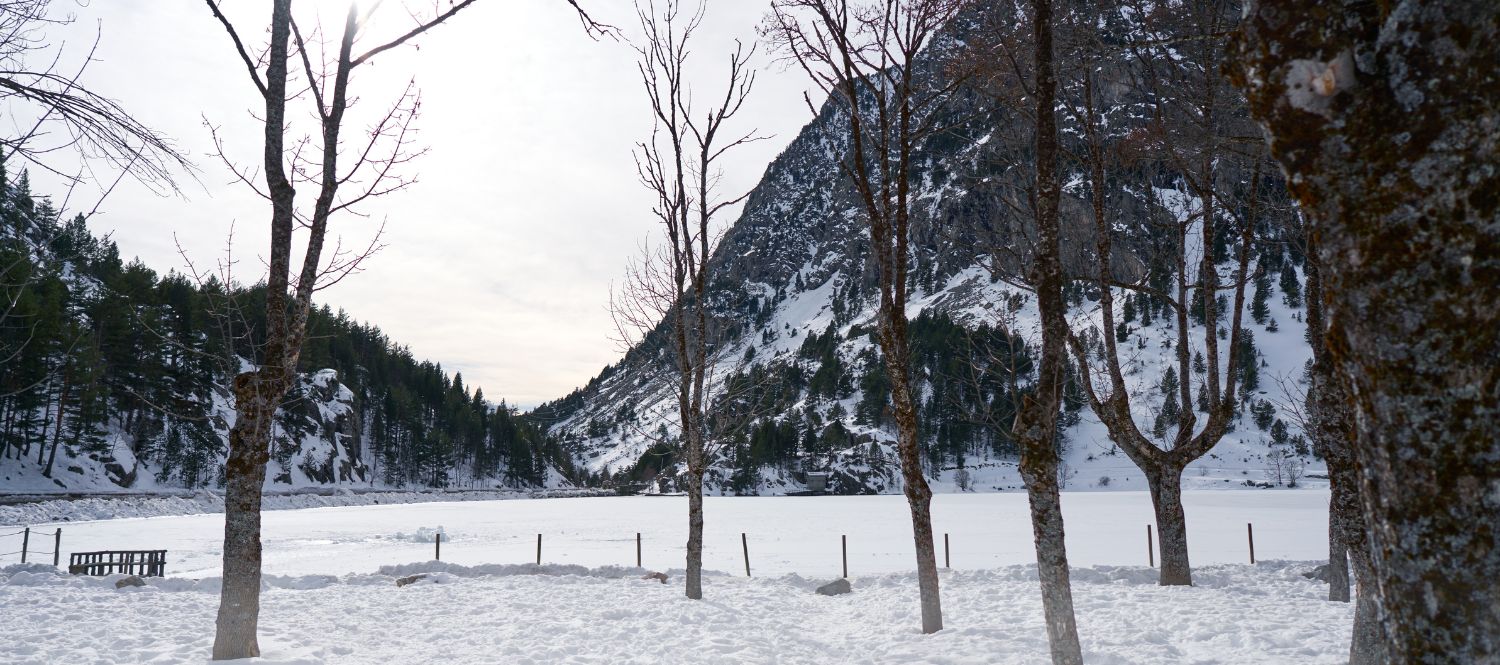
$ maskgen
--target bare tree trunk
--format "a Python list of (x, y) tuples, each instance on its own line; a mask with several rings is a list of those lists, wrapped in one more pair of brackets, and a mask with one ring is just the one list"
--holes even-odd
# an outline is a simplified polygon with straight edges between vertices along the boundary
[(909, 353), (907, 344), (904, 312), (881, 312), (881, 324), (886, 333), (882, 337), (883, 357), (892, 382), (892, 399), (894, 420), (897, 427), (897, 449), (904, 480), (903, 489), (912, 516), (913, 538), (916, 554), (923, 633), (933, 633), (943, 629), (941, 604), (931, 514), (932, 492), (921, 467), (915, 399), (910, 385)]
[(66, 372), (64, 378), (62, 390), (59, 394), (56, 422), (46, 465), (43, 470), (43, 477), (51, 478), (52, 471), (63, 428), (66, 399), (71, 383), (71, 372)]
[(1142, 466), (1146, 474), (1155, 513), (1160, 561), (1159, 585), (1192, 585), (1191, 567), (1189, 560), (1184, 511), (1181, 498), (1181, 468), (1161, 465), (1156, 467)]
[(1308, 214), (1324, 271), (1328, 347), (1349, 395), (1356, 435), (1353, 451), (1390, 663), (1500, 663), (1500, 482), (1500, 308), (1494, 295), (1500, 269), (1500, 151), (1495, 139), (1500, 105), (1500, 3), (1459, 0), (1327, 3), (1308, 0), (1251, 2), (1239, 38), (1240, 82), (1268, 133), (1272, 152), (1291, 176), (1292, 190)]
[(257, 638), (262, 555), (261, 532), (261, 502), (269, 451), (269, 433), (277, 399), (269, 399), (257, 389), (249, 375), (242, 375), (236, 379), (237, 419), (230, 433), (230, 450), (226, 465), (224, 554), (220, 604), (217, 617), (213, 658), (218, 660), (260, 656)]
[(1364, 521), (1360, 506), (1358, 471), (1353, 454), (1355, 432), (1350, 416), (1349, 396), (1335, 371), (1334, 360), (1327, 344), (1322, 271), (1315, 238), (1310, 238), (1305, 262), (1307, 318), (1313, 354), (1308, 411), (1312, 441), (1327, 463), (1330, 479), (1329, 532), (1330, 538), (1330, 600), (1347, 602), (1351, 599), (1348, 562), (1352, 559), (1358, 590), (1351, 647), (1351, 665), (1371, 665), (1384, 662), (1384, 635), (1378, 617), (1378, 590), (1374, 579)]
[(689, 531), (687, 544), (686, 573), (686, 597), (698, 600), (703, 598), (702, 580), (703, 558), (703, 535), (704, 523), (703, 500), (703, 472), (690, 469), (687, 474), (687, 492), (689, 503)]
[(1023, 399), (1014, 427), (1021, 454), (1020, 469), (1028, 494), (1045, 619), (1053, 665), (1083, 665), (1072, 598), (1058, 479), (1057, 427), (1064, 373), (1068, 361), (1066, 346), (1068, 334), (1060, 252), (1059, 204), (1061, 192), (1057, 176), (1058, 131), (1055, 111), (1057, 82), (1053, 56), (1053, 24), (1051, 0), (1033, 0), (1036, 64), (1036, 218), (1039, 241), (1028, 279), (1036, 291), (1041, 322), (1042, 349), (1035, 392)]
[(1364, 530), (1360, 528), (1354, 532), (1359, 544), (1350, 548), (1350, 557), (1356, 583), (1355, 612), (1351, 642), (1350, 665), (1384, 665), (1390, 658), (1385, 629), (1380, 617), (1380, 596), (1375, 568), (1369, 552)]

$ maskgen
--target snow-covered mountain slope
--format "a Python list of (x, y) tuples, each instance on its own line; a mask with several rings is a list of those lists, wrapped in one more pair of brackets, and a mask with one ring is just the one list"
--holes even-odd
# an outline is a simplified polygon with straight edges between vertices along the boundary
[[(324, 370), (301, 376), (277, 416), (273, 431), (266, 487), (280, 490), (337, 485), (370, 485), (371, 470), (363, 460), (369, 453), (364, 448), (363, 430), (352, 391), (340, 383), (334, 370)], [(59, 445), (50, 479), (42, 474), (48, 459), (24, 457), (0, 464), (0, 487), (9, 492), (109, 492), (128, 488), (134, 491), (181, 488), (180, 483), (159, 481), (163, 473), (161, 457), (142, 459), (135, 454), (131, 435), (115, 422), (104, 434), (103, 454)], [(205, 431), (225, 442), (236, 415), (231, 400), (223, 390), (213, 391)], [(205, 484), (213, 487), (222, 482), (223, 455), (222, 451), (203, 468)]]
[[(265, 335), (265, 286), (226, 285), (216, 278), (192, 279), (176, 273), (158, 274), (138, 261), (123, 262), (113, 241), (94, 237), (82, 215), (63, 222), (47, 198), (32, 196), (26, 174), (9, 184), (0, 167), (0, 493), (148, 491), (222, 487), (229, 432), (235, 417), (230, 387), (238, 374), (253, 368)], [(311, 310), (298, 378), (280, 405), (271, 436), (267, 489), (283, 492), (312, 487), (510, 489), (571, 486), (568, 459), (540, 430), (504, 403), (495, 404), (435, 363), (418, 360), (375, 328), (325, 306)]]
[[(727, 334), (716, 354), (717, 422), (735, 423), (720, 430), (718, 456), (707, 481), (711, 492), (775, 494), (805, 489), (807, 471), (829, 472), (833, 492), (899, 492), (893, 430), (884, 414), (884, 371), (870, 334), (877, 293), (862, 212), (841, 172), (843, 118), (837, 104), (827, 104), (768, 169), (711, 259), (711, 300)], [(927, 474), (939, 491), (1016, 489), (1021, 486), (1008, 430), (1010, 404), (1031, 379), (1030, 352), (1039, 340), (1033, 297), (991, 273), (993, 242), (1023, 242), (1024, 228), (997, 229), (1024, 188), (1028, 133), (1015, 130), (1016, 117), (981, 91), (962, 89), (945, 110), (947, 131), (928, 138), (916, 155), (909, 305)], [(1232, 429), (1209, 455), (1188, 467), (1187, 487), (1317, 484), (1322, 472), (1298, 426), (1304, 366), (1309, 357), (1300, 302), (1301, 271), (1295, 236), (1273, 224), (1252, 245), (1255, 299), (1246, 295), (1244, 359), (1253, 358), (1254, 385), (1245, 394)], [(580, 390), (539, 410), (591, 480), (671, 490), (677, 422), (672, 371), (660, 330)], [(1161, 314), (1162, 307), (1117, 291), (1115, 321), (1125, 320), (1127, 331), (1101, 331), (1097, 299), (1081, 281), (1069, 291), (1074, 329), (1086, 337), (1117, 334), (1137, 423), (1166, 446), (1171, 425), (1157, 426), (1164, 406), (1163, 382), (1203, 382), (1205, 368), (1177, 377), (1174, 320)], [(1114, 170), (1109, 214), (1117, 220), (1116, 252), (1141, 276), (1163, 219), (1186, 225), (1184, 237), (1197, 239), (1205, 205), (1169, 167)], [(1143, 489), (1145, 479), (1111, 443), (1104, 427), (1075, 393), (1065, 415), (1064, 468), (1068, 489)], [(1064, 254), (1085, 260), (1092, 241), (1088, 186), (1075, 163), (1064, 191)], [(1124, 142), (1140, 117), (1141, 93), (1117, 86), (1101, 100), (1114, 142)], [(941, 87), (944, 55), (963, 47), (963, 26), (930, 49), (917, 73), (933, 88)], [(1221, 284), (1235, 271), (1233, 237), (1219, 266)], [(976, 370), (992, 358), (1002, 348), (1012, 366)], [(1201, 348), (1205, 329), (1190, 321), (1190, 348)], [(1189, 243), (1190, 267), (1205, 249)], [(1215, 218), (1220, 225), (1232, 219), (1221, 204)]]

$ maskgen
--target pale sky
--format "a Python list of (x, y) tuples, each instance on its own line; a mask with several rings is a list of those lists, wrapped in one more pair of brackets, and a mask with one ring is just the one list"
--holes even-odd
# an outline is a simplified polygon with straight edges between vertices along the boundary
[[(651, 227), (650, 197), (636, 179), (630, 150), (651, 129), (631, 50), (624, 42), (589, 40), (565, 0), (483, 0), (417, 41), (356, 71), (350, 90), (362, 96), (365, 113), (385, 104), (412, 75), (423, 93), (418, 142), (431, 150), (405, 172), (419, 175), (418, 184), (365, 208), (370, 218), (336, 217), (331, 228), (351, 245), (365, 245), (383, 218), (387, 245), (361, 273), (322, 293), (321, 301), (379, 326), (392, 339), (485, 389), (486, 397), (527, 407), (566, 394), (619, 357), (606, 307), (609, 287)], [(249, 113), (260, 101), (224, 30), (200, 0), (54, 0), (54, 12), (73, 12), (78, 21), (53, 33), (66, 43), (64, 63), (78, 64), (97, 27), (103, 38), (83, 81), (174, 140), (201, 169), (197, 182), (184, 178), (182, 197), (161, 197), (135, 182), (121, 183), (90, 223), (96, 233), (111, 233), (125, 257), (137, 256), (160, 273), (185, 267), (173, 234), (201, 270), (221, 259), (233, 223), (238, 279), (249, 283), (263, 276), (269, 206), (232, 178), (215, 156), (204, 119), (221, 127), (235, 162), (253, 166), (261, 151), (259, 130)], [(743, 149), (725, 164), (724, 190), (746, 192), (810, 116), (801, 96), (807, 85), (800, 71), (786, 71), (762, 49), (756, 60), (762, 70), (741, 126), (773, 137)], [(736, 38), (751, 42), (767, 1), (710, 0), (704, 27), (696, 42), (694, 79), (705, 92), (721, 91), (723, 63)], [(262, 0), (223, 0), (250, 45), (263, 43), (270, 4)], [(634, 10), (623, 0), (581, 0), (595, 18), (635, 34)], [(399, 0), (386, 0), (369, 43), (410, 25)], [(340, 0), (302, 0), (303, 11), (316, 7), (332, 25), (348, 6)], [(38, 193), (60, 193), (60, 185), (33, 172)], [(99, 192), (79, 191), (70, 208), (89, 208)], [(432, 10), (432, 0), (406, 0), (408, 8)], [(311, 187), (301, 188), (298, 201), (311, 201)]]

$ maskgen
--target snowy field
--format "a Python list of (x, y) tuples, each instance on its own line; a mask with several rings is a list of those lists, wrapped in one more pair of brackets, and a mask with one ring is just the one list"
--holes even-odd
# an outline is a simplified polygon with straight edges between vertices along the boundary
[[(364, 573), (383, 565), (431, 559), (434, 530), (444, 529), (443, 560), (466, 565), (534, 562), (537, 534), (543, 534), (543, 562), (597, 566), (635, 564), (635, 533), (642, 533), (643, 565), (649, 568), (681, 567), (686, 533), (685, 497), (599, 497), (362, 506), (269, 511), (263, 515), (266, 573), (288, 575)], [(706, 498), (705, 564), (708, 569), (743, 573), (741, 533), (746, 533), (753, 573), (827, 575), (840, 573), (840, 535), (848, 535), (850, 574), (903, 572), (915, 568), (909, 517), (904, 496), (882, 496)], [(1254, 522), (1258, 558), (1304, 560), (1326, 558), (1326, 491), (1223, 490), (1184, 493), (1193, 563), (1248, 563), (1246, 524)], [(223, 514), (196, 515), (31, 525), (40, 530), (63, 529), (63, 551), (166, 549), (171, 576), (199, 577), (219, 574)], [(933, 509), (940, 557), (943, 533), (950, 534), (952, 566), (966, 570), (1035, 562), (1026, 496), (1020, 493), (936, 494)], [(1080, 492), (1063, 494), (1070, 560), (1075, 565), (1147, 565), (1145, 525), (1155, 522), (1147, 492)]]
[[(586, 498), (323, 508), (265, 513), (267, 586), (262, 611), (263, 663), (918, 663), (1043, 663), (1046, 655), (1024, 494), (937, 495), (934, 510), (938, 533), (951, 533), (953, 569), (942, 572), (947, 629), (935, 636), (920, 635), (909, 524), (903, 497), (711, 498), (707, 500), (707, 600), (698, 604), (680, 598), (685, 499), (651, 497)], [(1089, 663), (1332, 663), (1345, 661), (1353, 608), (1324, 600), (1327, 587), (1300, 576), (1326, 554), (1326, 491), (1196, 491), (1185, 496), (1196, 588), (1159, 588), (1145, 561), (1145, 525), (1153, 521), (1145, 493), (1072, 493), (1063, 495), (1085, 658)], [(167, 548), (168, 577), (143, 588), (114, 589), (113, 578), (72, 578), (39, 566), (0, 568), (0, 663), (189, 663), (205, 661), (211, 644), (222, 515), (195, 515), (64, 524), (64, 550)], [(814, 595), (811, 588), (840, 574), (839, 535), (848, 534), (852, 595), (831, 598)], [(672, 573), (670, 585), (641, 580), (635, 561), (635, 532), (642, 532), (644, 567)], [(440, 564), (431, 563), (431, 531), (440, 527), (449, 534)], [(1257, 566), (1248, 565), (1244, 523), (1255, 522)], [(396, 589), (394, 577), (422, 570), (432, 575), (417, 585)], [(747, 533), (754, 578), (745, 579), (739, 533)], [(543, 533), (543, 567), (534, 566), (537, 533)]]

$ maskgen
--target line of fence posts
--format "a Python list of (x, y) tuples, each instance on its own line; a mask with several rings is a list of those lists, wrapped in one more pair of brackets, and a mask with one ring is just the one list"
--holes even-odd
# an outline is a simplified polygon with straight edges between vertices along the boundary
[[(20, 563), (27, 563), (31, 553), (29, 549), (32, 530), (29, 526), (23, 528), (22, 532), (14, 532), (4, 535), (8, 536), (21, 535), (22, 539), (21, 551), (8, 553), (10, 554), (20, 553)], [(38, 554), (52, 553), (53, 557), (53, 565), (57, 567), (60, 563), (61, 541), (61, 528), (57, 528), (52, 535), (54, 539), (54, 548), (51, 552), (39, 550)], [(38, 535), (50, 535), (39, 530)]]
[[(1146, 537), (1148, 557), (1148, 566), (1155, 567), (1153, 525), (1146, 524)], [(841, 534), (841, 553), (842, 577), (848, 579), (848, 551), (847, 534)], [(748, 578), (752, 575), (748, 549), (748, 536), (742, 531), (741, 536), (745, 573)], [(1247, 523), (1247, 537), (1249, 553), (1249, 560), (1252, 565), (1256, 563), (1254, 544), (1253, 523)], [(636, 567), (643, 567), (642, 532), (635, 532)], [(945, 532), (943, 536), (944, 548), (944, 568), (951, 568), (951, 549), (950, 534)], [(59, 527), (54, 534), (53, 566), (57, 566), (60, 559), (61, 530)], [(31, 531), (29, 527), (22, 531), (23, 539), (21, 562), (26, 564)], [(435, 548), (434, 559), (441, 560), (442, 532), (437, 532), (434, 541)], [(536, 564), (541, 566), (542, 558), (542, 542), (543, 534), (537, 533)]]

